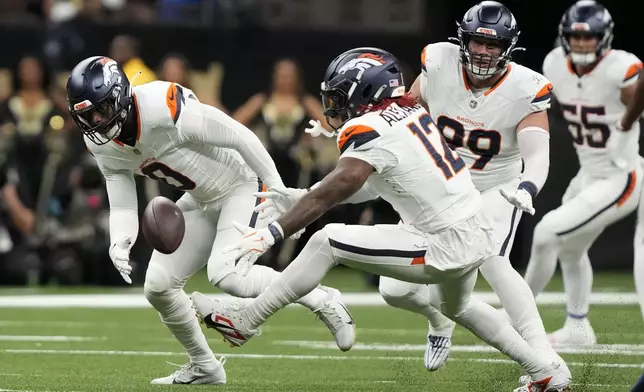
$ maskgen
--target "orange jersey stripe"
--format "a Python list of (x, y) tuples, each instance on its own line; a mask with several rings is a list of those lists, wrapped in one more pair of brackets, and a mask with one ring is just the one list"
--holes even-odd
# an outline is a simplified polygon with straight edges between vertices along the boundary
[(484, 96), (488, 96), (490, 94), (497, 88), (501, 85), (510, 73), (512, 68), (511, 65), (508, 65), (505, 73), (497, 83), (490, 89), (484, 93)]
[(171, 83), (167, 91), (166, 98), (166, 104), (170, 111), (171, 118), (175, 119), (178, 111), (177, 96), (177, 88), (175, 83)]
[(636, 171), (632, 171), (629, 176), (631, 181), (630, 181), (629, 185), (620, 198), (618, 199), (617, 204), (618, 207), (622, 206), (630, 197), (632, 194), (635, 188), (636, 180)]
[(536, 94), (535, 99), (541, 98), (547, 95), (552, 91), (553, 87), (552, 83), (549, 83), (546, 85)]
[(641, 62), (637, 62), (639, 63), (632, 64), (627, 71), (623, 80), (624, 81), (626, 81), (632, 78), (638, 74), (643, 67), (643, 63)]
[(342, 151), (346, 143), (353, 137), (357, 135), (375, 131), (374, 129), (368, 126), (362, 125), (355, 125), (346, 128), (342, 133), (338, 140), (338, 147), (340, 151)]

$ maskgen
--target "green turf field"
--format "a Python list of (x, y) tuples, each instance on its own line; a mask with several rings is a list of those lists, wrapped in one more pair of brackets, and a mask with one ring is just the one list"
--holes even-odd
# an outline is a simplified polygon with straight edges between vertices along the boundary
[[(380, 306), (359, 307), (351, 306), (358, 328), (358, 345), (347, 354), (337, 350), (327, 329), (304, 309), (297, 307), (286, 308), (268, 321), (262, 334), (240, 348), (230, 349), (213, 330), (206, 331), (213, 350), (227, 356), (228, 385), (221, 387), (149, 386), (150, 379), (170, 374), (175, 368), (165, 361), (180, 364), (186, 360), (181, 348), (161, 323), (153, 309), (85, 309), (81, 308), (45, 309), (0, 308), (0, 391), (161, 391), (193, 388), (232, 391), (468, 391), (512, 391), (522, 373), (520, 367), (487, 347), (467, 331), (457, 328), (454, 339), (455, 348), (446, 367), (435, 373), (426, 372), (422, 365), (422, 352), (425, 341), (426, 323), (422, 318), (402, 311)], [(636, 305), (597, 305), (591, 309), (591, 319), (602, 345), (584, 350), (567, 350), (562, 354), (571, 368), (575, 383), (573, 391), (628, 391), (639, 375), (644, 357), (644, 333), (640, 310)], [(565, 318), (562, 306), (542, 306), (542, 315), (549, 331), (559, 327)], [(359, 275), (337, 273), (329, 279), (342, 289), (366, 289)], [(629, 275), (597, 275), (603, 288), (633, 287)], [(0, 294), (17, 292), (6, 289)]]

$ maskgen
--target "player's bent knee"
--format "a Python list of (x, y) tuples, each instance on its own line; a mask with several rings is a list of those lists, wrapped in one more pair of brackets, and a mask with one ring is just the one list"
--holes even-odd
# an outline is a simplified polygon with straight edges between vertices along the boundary
[(401, 281), (388, 277), (381, 277), (379, 284), (379, 292), (387, 304), (394, 307), (399, 307), (415, 294), (419, 284)]
[(534, 232), (534, 246), (552, 246), (556, 245), (557, 237), (556, 230), (553, 223), (553, 219), (550, 219), (547, 214), (536, 226)]
[(438, 308), (446, 316), (454, 320), (458, 320), (468, 310), (470, 302), (470, 298), (463, 300), (456, 300), (452, 301), (442, 302)]

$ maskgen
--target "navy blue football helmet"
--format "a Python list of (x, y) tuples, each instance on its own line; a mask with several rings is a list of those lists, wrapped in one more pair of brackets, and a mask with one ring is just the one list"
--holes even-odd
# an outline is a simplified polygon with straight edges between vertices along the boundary
[[(471, 8), (466, 12), (462, 20), (458, 25), (458, 40), (460, 47), (461, 61), (471, 77), (479, 79), (486, 79), (500, 72), (504, 71), (511, 60), (512, 53), (516, 50), (525, 50), (516, 46), (520, 32), (518, 29), (516, 19), (506, 6), (496, 1), (482, 1)], [(502, 49), (499, 56), (471, 53), (469, 44), (473, 38), (485, 41), (492, 41), (498, 43)]]
[(130, 110), (133, 101), (130, 82), (119, 64), (113, 59), (102, 56), (96, 56), (85, 59), (75, 66), (68, 79), (66, 90), (70, 114), (82, 132), (94, 143), (100, 145), (107, 143), (118, 136)]
[[(589, 0), (581, 0), (572, 5), (564, 14), (559, 25), (559, 36), (560, 42), (564, 51), (570, 58), (574, 64), (583, 65), (587, 65), (592, 64), (602, 57), (610, 50), (613, 38), (613, 31), (614, 23), (610, 14), (603, 6), (595, 1)], [(598, 41), (594, 52), (584, 53), (577, 53), (573, 52), (570, 42), (570, 36), (587, 37), (596, 37)]]
[[(339, 118), (343, 124), (350, 119), (361, 115), (370, 107), (381, 102), (386, 99), (400, 97), (405, 94), (405, 89), (402, 71), (399, 61), (390, 53), (382, 49), (366, 47), (362, 47), (347, 51), (336, 57), (327, 68), (321, 88), (321, 94), (325, 117)], [(335, 127), (336, 131), (340, 127)]]

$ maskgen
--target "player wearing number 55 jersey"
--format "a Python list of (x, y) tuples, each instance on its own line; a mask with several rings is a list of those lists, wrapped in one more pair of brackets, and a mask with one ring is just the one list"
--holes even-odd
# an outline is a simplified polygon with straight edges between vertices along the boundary
[[(421, 72), (410, 91), (426, 103), (442, 134), (463, 159), (470, 171), (476, 188), (482, 193), (484, 204), (495, 220), (496, 254), (480, 267), (481, 272), (499, 297), (512, 322), (525, 340), (535, 349), (549, 354), (559, 360), (550, 346), (530, 288), (510, 263), (509, 256), (518, 223), (523, 211), (534, 213), (532, 201), (544, 184), (549, 169), (549, 125), (546, 111), (550, 105), (552, 85), (544, 76), (511, 61), (511, 54), (516, 48), (519, 32), (515, 18), (508, 8), (498, 2), (484, 1), (468, 10), (458, 28), (458, 45), (446, 42), (427, 45), (421, 53)], [(444, 364), (449, 354), (454, 324), (431, 307), (426, 306), (427, 288), (382, 278), (379, 291), (390, 305), (423, 314), (431, 321), (425, 358), (425, 367), (432, 372)]]
[[(217, 109), (199, 102), (192, 91), (175, 83), (157, 81), (132, 88), (121, 68), (114, 60), (104, 57), (91, 57), (79, 63), (72, 71), (67, 84), (67, 95), (71, 114), (84, 135), (87, 146), (105, 177), (110, 206), (110, 255), (115, 265), (126, 281), (130, 283), (129, 249), (138, 234), (137, 198), (133, 174), (138, 173), (163, 181), (187, 193), (176, 203), (184, 214), (186, 226), (183, 242), (172, 255), (153, 252), (146, 274), (144, 289), (145, 296), (186, 351), (191, 361), (170, 376), (153, 380), (154, 384), (224, 384), (226, 380), (223, 364), (215, 358), (202, 333), (183, 287), (188, 278), (206, 265), (210, 282), (230, 294), (239, 297), (253, 297), (259, 295), (280, 273), (263, 266), (255, 266), (244, 275), (234, 272), (235, 260), (225, 256), (222, 249), (242, 237), (231, 222), (239, 221), (254, 227), (267, 224), (252, 211), (259, 200), (252, 195), (265, 185), (272, 187), (284, 186), (270, 156), (252, 132)], [(354, 342), (354, 323), (340, 300), (336, 290), (317, 288), (299, 302), (318, 314), (334, 334), (340, 349), (348, 350)]]
[(622, 50), (611, 50), (613, 22), (608, 11), (595, 1), (578, 1), (566, 11), (559, 26), (560, 46), (550, 52), (543, 62), (544, 74), (555, 84), (555, 93), (572, 136), (580, 167), (565, 193), (560, 207), (544, 216), (535, 229), (531, 258), (525, 278), (536, 295), (542, 291), (554, 273), (558, 257), (561, 266), (566, 294), (568, 316), (564, 327), (551, 335), (553, 343), (571, 345), (587, 345), (596, 343), (596, 337), (587, 318), (592, 282), (592, 271), (587, 251), (604, 228), (631, 213), (638, 206), (642, 176), (638, 156), (639, 124), (634, 124), (630, 133), (617, 132), (616, 127), (635, 91), (635, 86), (642, 64), (636, 56)]

